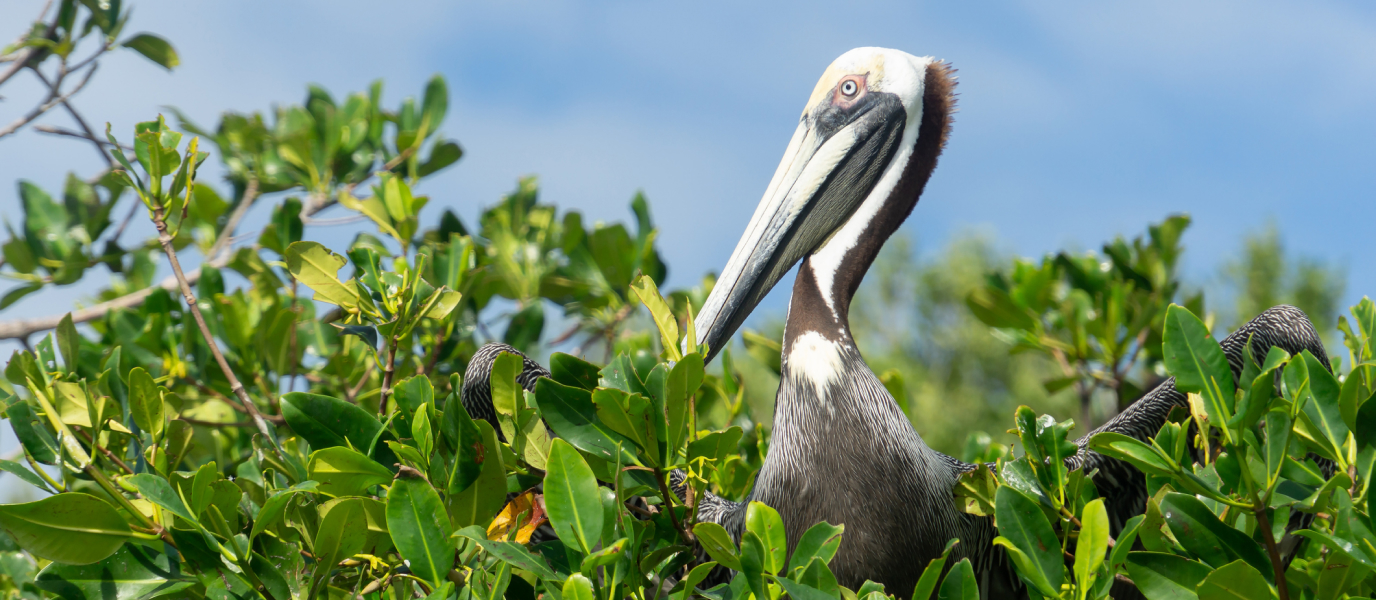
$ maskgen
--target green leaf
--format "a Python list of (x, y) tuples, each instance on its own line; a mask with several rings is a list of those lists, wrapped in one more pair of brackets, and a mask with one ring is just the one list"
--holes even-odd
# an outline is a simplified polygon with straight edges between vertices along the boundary
[(1108, 548), (1109, 531), (1110, 527), (1106, 510), (1102, 499), (1095, 499), (1084, 506), (1082, 510), (1080, 531), (1075, 550), (1074, 571), (1078, 588), (1085, 591), (1092, 588), (1095, 576), (1103, 562)]
[(1269, 407), (1275, 394), (1275, 383), (1274, 370), (1267, 370), (1256, 376), (1253, 380), (1237, 409), (1237, 412), (1229, 422), (1229, 426), (1240, 429), (1250, 429)]
[(630, 289), (648, 309), (660, 332), (661, 340), (664, 350), (670, 360), (676, 361), (681, 359), (682, 355), (679, 346), (679, 333), (677, 321), (669, 306), (664, 300), (653, 280), (648, 275), (641, 275), (631, 284)]
[(125, 521), (109, 504), (90, 495), (69, 492), (55, 495), (34, 502), (0, 505), (0, 525), (20, 547), (36, 556), (60, 563), (81, 565), (94, 563), (112, 555), (132, 533)]
[[(56, 442), (28, 403), (21, 399), (14, 398), (5, 412), (5, 416), (9, 421), (16, 436), (20, 441), (25, 451), (38, 462), (44, 464), (56, 464), (58, 455)], [(12, 359), (9, 366), (14, 366), (19, 360)], [(21, 356), (18, 352), (14, 356)]]
[(597, 388), (591, 396), (600, 422), (615, 432), (625, 436), (637, 446), (645, 451), (645, 456), (652, 465), (661, 465), (660, 446), (656, 437), (656, 429), (652, 420), (655, 416), (652, 411), (650, 401), (639, 394), (628, 394), (615, 388)]
[(712, 561), (708, 561), (695, 566), (683, 580), (683, 589), (680, 595), (676, 596), (676, 600), (689, 600), (697, 586), (709, 576), (718, 563)]
[(959, 538), (953, 538), (947, 542), (941, 556), (930, 561), (924, 569), (916, 585), (912, 598), (919, 600), (929, 600), (933, 592), (937, 590), (937, 585), (940, 580), (946, 563), (952, 550), (959, 542)]
[(764, 575), (765, 571), (766, 552), (764, 543), (755, 532), (746, 530), (741, 536), (741, 573), (745, 578), (751, 590), (757, 598), (767, 598)]
[(140, 545), (129, 544), (121, 547), (107, 558), (89, 565), (49, 564), (34, 578), (37, 586), (66, 600), (102, 599), (107, 600), (133, 600), (165, 596), (197, 584), (194, 578), (181, 572), (177, 563), (166, 555)]
[(1161, 510), (1176, 539), (1196, 556), (1218, 568), (1236, 559), (1244, 560), (1264, 573), (1271, 573), (1270, 563), (1258, 544), (1248, 535), (1220, 521), (1214, 513), (1195, 496), (1172, 492), (1167, 494), (1161, 504)]
[(615, 463), (619, 454), (623, 465), (639, 464), (632, 449), (633, 443), (597, 419), (597, 412), (589, 391), (560, 384), (544, 377), (537, 381), (535, 395), (539, 410), (551, 430), (562, 439), (580, 450), (610, 463)]
[(1028, 310), (1018, 306), (1005, 291), (992, 287), (982, 287), (973, 291), (966, 297), (966, 303), (975, 317), (990, 327), (1032, 330), (1035, 326), (1035, 320)]
[[(1333, 455), (1345, 459), (1341, 448), (1348, 436), (1349, 430), (1342, 416), (1340, 402), (1340, 385), (1323, 363), (1306, 350), (1302, 355), (1308, 374), (1308, 385), (1303, 393), (1308, 399), (1301, 399), (1303, 411), (1324, 439), (1319, 442), (1329, 446)], [(1338, 461), (1345, 465), (1345, 460)]]
[(1265, 486), (1269, 488), (1274, 486), (1285, 463), (1290, 440), (1292, 424), (1288, 412), (1278, 407), (1266, 413), (1265, 423), (1266, 437), (1265, 448), (1268, 479)]
[(315, 451), (310, 456), (307, 466), (307, 472), (310, 479), (320, 482), (319, 491), (331, 496), (339, 497), (360, 495), (370, 487), (388, 482), (393, 478), (393, 473), (387, 468), (357, 451), (346, 447), (336, 446)]
[(815, 524), (807, 530), (799, 540), (789, 560), (788, 567), (789, 571), (805, 566), (814, 558), (820, 558), (825, 563), (829, 563), (838, 550), (845, 527), (841, 525), (834, 526), (824, 522)]
[(1152, 600), (1190, 600), (1198, 598), (1196, 587), (1212, 572), (1209, 567), (1201, 563), (1176, 555), (1164, 553), (1135, 551), (1129, 553), (1126, 566), (1129, 576), (1146, 597)]
[(597, 483), (591, 469), (581, 455), (564, 440), (554, 440), (550, 452), (544, 486), (546, 509), (551, 523), (562, 541), (571, 548), (588, 554), (597, 543), (602, 530), (604, 516)]
[(1139, 530), (1145, 518), (1145, 515), (1136, 515), (1128, 520), (1119, 534), (1114, 547), (1110, 555), (1110, 562), (1109, 567), (1113, 573), (1126, 561), (1128, 554), (1137, 538)]
[[(449, 440), (455, 450), (455, 456), (446, 487), (449, 494), (458, 494), (468, 489), (483, 470), (483, 460), (488, 452), (496, 452), (495, 448), (484, 445), (482, 434), (460, 402), (456, 394), (450, 397), (446, 404), (441, 426), (441, 434)], [(462, 389), (456, 376), (453, 380), (453, 390)]]
[(59, 323), (56, 332), (58, 345), (64, 364), (69, 372), (76, 372), (79, 359), (79, 347), (80, 337), (74, 325), (71, 313), (67, 313)]
[(429, 464), (430, 457), (434, 448), (434, 440), (431, 426), (427, 410), (422, 409), (416, 411), (412, 426), (412, 435), (417, 447), (417, 450), (425, 462), (423, 464)]
[(16, 462), (2, 459), (0, 459), (0, 469), (13, 474), (31, 485), (51, 494), (56, 492), (50, 488), (46, 482), (30, 469)]
[(382, 424), (371, 414), (356, 405), (328, 396), (299, 392), (292, 392), (283, 395), (280, 403), (283, 417), (288, 425), (316, 450), (337, 446), (350, 446), (361, 451), (367, 451), (377, 435), (382, 429)]
[(429, 125), (429, 132), (434, 132), (445, 118), (448, 106), (448, 99), (447, 86), (444, 77), (436, 73), (427, 83), (424, 93), (421, 110), (422, 121)]
[(39, 283), (30, 283), (17, 286), (5, 293), (3, 297), (0, 297), (0, 310), (7, 308), (29, 294), (39, 291), (43, 288), (43, 284)]
[(320, 484), (315, 481), (305, 481), (289, 488), (279, 489), (268, 497), (254, 518), (253, 526), (249, 537), (251, 542), (260, 533), (276, 523), (285, 512), (291, 499), (298, 493), (314, 490)]
[(746, 529), (756, 534), (763, 543), (764, 554), (762, 565), (766, 573), (777, 574), (785, 567), (787, 555), (787, 542), (782, 519), (777, 511), (767, 505), (757, 501), (753, 501), (748, 504), (746, 515)]
[(482, 527), (478, 526), (471, 526), (457, 532), (455, 535), (469, 539), (476, 543), (485, 551), (497, 558), (514, 566), (531, 572), (544, 580), (556, 580), (557, 576), (544, 559), (531, 553), (523, 546), (513, 542), (488, 540)]
[(388, 529), (399, 553), (409, 562), (412, 572), (418, 577), (437, 587), (445, 580), (455, 560), (455, 543), (452, 537), (451, 522), (437, 493), (431, 485), (418, 475), (407, 477), (404, 471), (389, 490), (386, 503), (386, 514)]
[(1168, 457), (1151, 446), (1133, 438), (1114, 432), (1102, 432), (1095, 435), (1090, 439), (1089, 448), (1106, 456), (1128, 462), (1147, 474), (1161, 476), (1170, 476), (1176, 472), (1176, 467)]
[(130, 371), (128, 379), (130, 412), (139, 428), (151, 434), (156, 438), (160, 436), (164, 428), (165, 423), (164, 404), (159, 390), (152, 377), (141, 367), (136, 367)]
[[(792, 599), (797, 600), (834, 600), (838, 597), (803, 583), (784, 578), (779, 578), (775, 580)], [(757, 593), (757, 598), (760, 597)]]
[(693, 532), (699, 543), (712, 559), (724, 566), (735, 571), (742, 571), (740, 556), (730, 535), (721, 525), (711, 522), (700, 522), (693, 526)]
[(170, 71), (180, 64), (179, 56), (171, 44), (161, 37), (147, 33), (141, 33), (124, 41), (121, 45), (137, 52), (153, 62)]
[(1211, 424), (1227, 432), (1227, 424), (1232, 416), (1234, 389), (1232, 370), (1221, 347), (1201, 321), (1186, 309), (1173, 303), (1167, 311), (1163, 340), (1164, 361), (1168, 371), (1176, 377), (1176, 387), (1183, 392), (1200, 394), (1204, 398), (1205, 410)]
[(666, 427), (666, 461), (673, 459), (682, 448), (688, 436), (690, 397), (696, 393), (704, 377), (704, 366), (701, 354), (691, 353), (681, 358), (669, 372), (666, 382), (666, 396), (663, 400), (664, 410), (667, 416)]
[(300, 282), (315, 291), (315, 299), (334, 304), (347, 311), (357, 311), (360, 303), (357, 286), (352, 283), (342, 283), (337, 277), (338, 271), (348, 262), (345, 258), (332, 252), (319, 243), (306, 241), (291, 243), (286, 250), (285, 258), (289, 272)]
[(176, 492), (168, 481), (157, 475), (149, 473), (142, 473), (129, 477), (127, 480), (144, 498), (157, 506), (193, 523), (199, 522), (197, 518), (186, 505), (182, 497)]
[(954, 565), (942, 584), (938, 594), (939, 600), (979, 600), (979, 593), (977, 580), (972, 565), (967, 557)]
[(601, 367), (577, 357), (563, 353), (553, 353), (550, 358), (550, 369), (552, 377), (555, 381), (567, 386), (576, 387), (591, 391), (598, 386), (599, 382)]
[(330, 570), (341, 560), (362, 552), (368, 533), (366, 511), (363, 498), (347, 498), (332, 504), (322, 517), (314, 542), (314, 551), (317, 561), (317, 569)]
[(1364, 449), (1376, 444), (1376, 393), (1374, 393), (1361, 404), (1356, 417), (1356, 427), (1354, 432), (1359, 448)]
[(586, 577), (581, 574), (574, 573), (564, 583), (562, 592), (563, 600), (596, 600), (593, 589), (592, 582)]
[[(801, 572), (794, 577), (797, 582), (824, 593), (829, 597), (839, 599), (841, 596), (840, 587), (835, 576), (831, 571), (824, 560), (818, 557), (814, 557)], [(881, 591), (880, 596), (884, 596)]]
[(1270, 586), (1258, 570), (1241, 559), (1223, 566), (1209, 574), (1196, 588), (1200, 600), (1264, 600), (1274, 597)]
[(1002, 547), (1013, 564), (1016, 572), (1024, 583), (1044, 595), (1054, 597), (1056, 589), (1045, 577), (1038, 562), (1020, 549), (1008, 538), (998, 535), (993, 541), (994, 545)]
[[(506, 475), (503, 465), (501, 450), (495, 431), (487, 421), (479, 420), (474, 423), (479, 431), (481, 445), (475, 449), (474, 461), (481, 468), (479, 474), (474, 482), (461, 492), (450, 496), (449, 509), (455, 526), (462, 527), (477, 525), (486, 526), (506, 503)], [(464, 410), (457, 406), (450, 410)]]
[(997, 490), (995, 499), (996, 515), (1000, 534), (1028, 556), (1037, 573), (1021, 573), (1036, 582), (1039, 589), (1049, 589), (1040, 584), (1044, 582), (1059, 582), (1063, 579), (1064, 568), (1059, 542), (1046, 517), (1036, 501), (1023, 493), (1004, 485)]
[(514, 443), (518, 427), (517, 418), (518, 413), (524, 406), (524, 390), (517, 384), (517, 379), (523, 368), (523, 358), (512, 353), (501, 352), (494, 358), (489, 377), (490, 393), (494, 408), (499, 416), (498, 420), (505, 439)]
[(612, 565), (622, 558), (625, 554), (627, 538), (621, 538), (610, 544), (605, 545), (600, 549), (586, 556), (583, 561), (581, 566), (581, 570), (586, 573), (593, 573), (595, 569)]
[(431, 148), (428, 158), (418, 167), (417, 174), (421, 177), (425, 177), (457, 162), (463, 155), (463, 149), (455, 142), (447, 140), (434, 144)]

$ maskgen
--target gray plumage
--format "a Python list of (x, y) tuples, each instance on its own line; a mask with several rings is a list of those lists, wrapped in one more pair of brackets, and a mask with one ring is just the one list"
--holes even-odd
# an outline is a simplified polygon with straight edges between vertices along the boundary
[(550, 371), (510, 345), (495, 342), (482, 345), (470, 360), (466, 368), (459, 397), (471, 418), (487, 420), (492, 426), (501, 442), (507, 441), (497, 420), (497, 414), (492, 400), (490, 382), (491, 370), (498, 356), (504, 353), (512, 354), (521, 358), (524, 366), (516, 379), (517, 384), (527, 391), (534, 392), (536, 382), (541, 377), (550, 377)]
[[(784, 519), (790, 550), (810, 525), (821, 521), (846, 524), (842, 549), (831, 565), (841, 584), (854, 588), (867, 578), (887, 584), (890, 593), (909, 594), (924, 564), (939, 554), (950, 537), (961, 538), (958, 554), (973, 561), (984, 598), (999, 598), (1026, 594), (1002, 552), (991, 544), (997, 533), (990, 519), (965, 514), (954, 508), (951, 491), (959, 475), (976, 467), (929, 448), (852, 345), (845, 345), (844, 374), (825, 390), (825, 405), (810, 382), (800, 385), (785, 365), (776, 406), (775, 424), (769, 452), (749, 498), (775, 507)], [(1065, 462), (1070, 469), (1088, 468), (1109, 510), (1114, 536), (1128, 519), (1143, 512), (1146, 499), (1145, 479), (1136, 468), (1087, 449), (1092, 434), (1109, 430), (1139, 439), (1153, 438), (1173, 408), (1187, 404), (1171, 378), (1159, 385), (1110, 421), (1077, 441), (1080, 451)], [(1271, 345), (1295, 354), (1307, 349), (1327, 365), (1327, 356), (1316, 330), (1300, 309), (1278, 305), (1250, 321), (1220, 342), (1236, 376), (1241, 372), (1247, 339), (1252, 336), (1256, 361), (1262, 362)], [(473, 417), (495, 420), (488, 381), (492, 362), (502, 351), (522, 356), (525, 367), (518, 381), (528, 391), (549, 371), (509, 346), (491, 343), (480, 349), (468, 366), (460, 398)], [(733, 502), (708, 493), (698, 506), (698, 520), (722, 524), (737, 540), (743, 531), (746, 502)], [(675, 493), (685, 490), (682, 472), (670, 475)], [(1285, 546), (1292, 554), (1300, 538), (1287, 536)], [(1298, 515), (1289, 523), (1292, 530), (1305, 524)], [(723, 570), (712, 580), (721, 581), (728, 573)]]

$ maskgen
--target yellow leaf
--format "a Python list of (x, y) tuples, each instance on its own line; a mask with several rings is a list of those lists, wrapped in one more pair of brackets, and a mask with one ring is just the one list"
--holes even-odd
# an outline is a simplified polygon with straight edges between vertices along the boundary
[(547, 520), (544, 509), (543, 497), (535, 494), (533, 490), (519, 495), (504, 507), (487, 529), (486, 534), (489, 540), (500, 541), (506, 540), (511, 528), (519, 521), (523, 521), (523, 525), (517, 530), (515, 541), (521, 544), (528, 543), (533, 532)]
[(348, 262), (345, 258), (332, 252), (319, 243), (313, 242), (295, 242), (288, 247), (285, 256), (289, 270), (295, 278), (315, 292), (315, 299), (337, 305), (346, 310), (357, 311), (360, 293), (352, 280), (347, 283), (341, 282), (337, 277), (338, 271)]

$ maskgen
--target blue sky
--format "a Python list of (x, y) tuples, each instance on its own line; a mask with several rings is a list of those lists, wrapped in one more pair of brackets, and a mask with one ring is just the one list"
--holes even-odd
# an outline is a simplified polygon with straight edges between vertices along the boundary
[[(443, 2), (272, 1), (188, 2), (136, 0), (130, 31), (151, 30), (172, 40), (184, 64), (170, 74), (125, 51), (112, 56), (77, 102), (92, 122), (113, 121), (117, 133), (173, 104), (208, 126), (225, 110), (267, 110), (273, 103), (301, 101), (306, 83), (320, 83), (339, 96), (385, 76), (388, 104), (419, 91), (431, 73), (444, 73), (451, 86), (451, 109), (444, 130), (468, 151), (462, 162), (424, 185), (433, 213), (450, 206), (470, 220), (525, 174), (539, 174), (545, 199), (606, 221), (628, 219), (627, 203), (638, 188), (651, 199), (674, 286), (722, 266), (770, 178), (812, 86), (830, 60), (854, 46), (886, 46), (949, 60), (960, 70), (960, 110), (947, 152), (907, 228), (930, 251), (962, 229), (988, 230), (1010, 251), (1033, 256), (1067, 246), (1091, 248), (1118, 233), (1133, 235), (1171, 212), (1192, 213), (1185, 270), (1197, 283), (1207, 283), (1249, 230), (1277, 222), (1290, 251), (1349, 266), (1348, 303), (1376, 291), (1376, 273), (1351, 267), (1371, 252), (1376, 205), (1376, 4), (1319, 2), (855, 2), (851, 3)], [(19, 219), (14, 181), (22, 177), (57, 190), (67, 169), (89, 175), (102, 164), (88, 145), (28, 132), (0, 141), (0, 214)], [(90, 290), (78, 287), (25, 298), (0, 318), (36, 316), (68, 306)], [(37, 97), (30, 80), (16, 80), (6, 87), (0, 120), (7, 123)], [(26, 23), (42, 2), (29, 0), (0, 5), (0, 24)], [(339, 228), (309, 234), (327, 243), (344, 244), (354, 230)], [(765, 307), (782, 310), (783, 295), (776, 292)], [(44, 122), (69, 126), (56, 110)]]

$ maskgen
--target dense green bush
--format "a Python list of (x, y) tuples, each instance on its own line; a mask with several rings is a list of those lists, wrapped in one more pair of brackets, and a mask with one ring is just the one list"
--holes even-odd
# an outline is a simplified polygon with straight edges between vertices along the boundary
[[(90, 179), (69, 176), (58, 201), (38, 183), (20, 182), (24, 224), (3, 245), (5, 275), (21, 281), (0, 306), (50, 286), (71, 285), (99, 265), (115, 274), (97, 305), (51, 320), (0, 323), (4, 335), (25, 341), (5, 365), (0, 402), (22, 449), (0, 465), (43, 498), (1, 507), (0, 591), (23, 598), (498, 598), (792, 598), (978, 597), (972, 563), (951, 553), (928, 564), (916, 590), (844, 589), (827, 568), (845, 533), (844, 524), (815, 524), (790, 555), (778, 513), (752, 502), (741, 540), (694, 516), (705, 491), (742, 500), (769, 445), (769, 428), (747, 399), (770, 396), (780, 366), (778, 341), (747, 330), (742, 356), (723, 348), (719, 371), (703, 365), (691, 317), (714, 283), (661, 295), (665, 272), (646, 198), (630, 201), (635, 225), (585, 225), (580, 214), (541, 201), (532, 179), (486, 210), (472, 229), (449, 210), (427, 220), (415, 186), (463, 156), (459, 144), (436, 134), (447, 113), (447, 88), (437, 76), (416, 99), (385, 109), (380, 84), (337, 101), (321, 88), (269, 115), (227, 113), (213, 130), (159, 119), (88, 141), (108, 152), (110, 169)], [(1146, 512), (1115, 535), (1087, 472), (1063, 468), (1073, 424), (1023, 407), (1013, 417), (1014, 447), (974, 437), (966, 456), (993, 464), (967, 474), (952, 496), (966, 511), (996, 518), (1004, 548), (1033, 597), (1104, 598), (1115, 578), (1131, 578), (1149, 598), (1338, 598), (1371, 595), (1376, 562), (1369, 485), (1376, 453), (1376, 305), (1365, 299), (1340, 321), (1348, 367), (1273, 350), (1235, 379), (1195, 300), (1180, 300), (1175, 267), (1187, 218), (1174, 216), (1135, 240), (1109, 243), (1101, 256), (1060, 255), (992, 275), (966, 299), (970, 311), (1014, 350), (1045, 354), (1062, 369), (1044, 390), (1076, 389), (1084, 407), (1099, 390), (1130, 402), (1158, 373), (1174, 376), (1191, 401), (1149, 442), (1103, 433), (1090, 446), (1140, 467), (1151, 495)], [(546, 321), (569, 323), (557, 341), (578, 340), (579, 352), (549, 356), (551, 375), (526, 393), (516, 382), (523, 363), (514, 355), (499, 356), (489, 377), (500, 428), (470, 417), (458, 401), (462, 372), (481, 342), (501, 340), (527, 352), (547, 348)], [(38, 71), (50, 56), (65, 63), (73, 38), (98, 30), (110, 50), (128, 11), (69, 0), (22, 45), (20, 67)], [(328, 209), (376, 225), (338, 249), (302, 239)], [(122, 202), (151, 220), (158, 235), (125, 249), (109, 215)], [(273, 217), (250, 246), (229, 249), (245, 212), (266, 200)], [(171, 46), (149, 35), (125, 43), (170, 68), (177, 63)], [(1309, 540), (1285, 570), (1286, 526), (1313, 518), (1297, 535)], [(223, 194), (196, 173), (212, 154), (227, 176)], [(716, 566), (737, 572), (728, 584), (697, 591)], [(882, 377), (897, 398), (906, 398), (901, 371)], [(669, 488), (674, 469), (687, 476), (683, 499)], [(164, 257), (175, 273), (161, 284), (152, 277)], [(194, 271), (179, 266), (188, 255), (200, 257)]]

